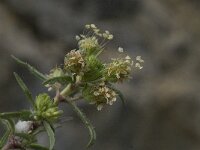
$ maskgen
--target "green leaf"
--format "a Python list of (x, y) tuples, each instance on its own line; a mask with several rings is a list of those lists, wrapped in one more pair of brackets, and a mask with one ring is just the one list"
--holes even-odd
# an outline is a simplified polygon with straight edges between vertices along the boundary
[(89, 147), (94, 144), (94, 143), (96, 139), (96, 134), (95, 130), (93, 126), (90, 122), (89, 120), (84, 114), (73, 101), (72, 103), (71, 101), (66, 99), (67, 102), (72, 106), (74, 110), (77, 114), (84, 124), (88, 129), (89, 131), (90, 139), (87, 145), (87, 147)]
[(28, 69), (30, 73), (34, 75), (35, 77), (40, 78), (38, 79), (45, 81), (43, 80), (47, 80), (47, 77), (43, 74), (40, 72), (35, 68), (29, 64), (25, 62), (24, 62), (18, 58), (12, 55), (10, 56), (19, 64), (23, 66), (27, 69)]
[(0, 113), (0, 118), (4, 119), (15, 118), (19, 118), (25, 120), (30, 120), (32, 116), (32, 113), (30, 111), (26, 110), (21, 110), (23, 111), (15, 112), (10, 112), (4, 113)]
[(31, 93), (23, 81), (17, 73), (14, 73), (14, 75), (23, 92), (26, 96), (32, 105), (35, 107), (35, 102), (34, 101)]
[(72, 78), (69, 76), (62, 76), (58, 77), (55, 77), (48, 79), (42, 83), (44, 84), (42, 85), (53, 84), (57, 82), (65, 85), (67, 85), (68, 83), (72, 83)]
[(38, 144), (31, 144), (27, 147), (35, 150), (49, 150), (49, 149), (45, 147)]
[(6, 122), (8, 128), (10, 129), (13, 134), (15, 131), (15, 124), (13, 120), (11, 119), (6, 119), (7, 124)]
[(0, 142), (0, 148), (2, 148), (7, 142), (10, 135), (14, 132), (15, 128), (13, 120), (9, 119), (7, 120), (3, 120), (3, 122), (6, 126), (6, 128), (7, 128), (5, 133), (1, 139)]
[(7, 130), (3, 136), (0, 141), (0, 148), (1, 148), (6, 144), (9, 137), (11, 133), (11, 130)]
[(115, 91), (118, 95), (124, 106), (125, 106), (125, 100), (123, 95), (120, 90), (119, 90), (110, 84), (109, 86), (108, 84), (108, 87)]
[(33, 136), (31, 134), (23, 133), (15, 133), (15, 136), (17, 136), (24, 139), (28, 141), (32, 141), (35, 140)]
[(55, 135), (51, 125), (47, 122), (45, 121), (43, 121), (43, 124), (46, 131), (48, 135), (49, 139), (49, 145), (50, 143), (49, 148), (51, 150), (53, 150), (55, 143)]

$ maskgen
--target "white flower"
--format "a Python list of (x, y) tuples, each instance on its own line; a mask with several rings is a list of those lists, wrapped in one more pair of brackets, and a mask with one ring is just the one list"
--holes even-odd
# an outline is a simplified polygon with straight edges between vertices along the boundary
[(143, 65), (142, 67), (140, 63), (136, 63), (135, 66), (137, 68), (142, 69), (143, 67)]
[(122, 47), (119, 47), (118, 50), (120, 53), (123, 53), (124, 51)]
[(108, 40), (112, 40), (113, 39), (113, 35), (111, 34), (109, 34), (107, 38)]
[(91, 24), (91, 28), (96, 28), (95, 24)]
[(90, 27), (89, 23), (88, 25), (87, 23), (85, 26), (86, 29), (89, 29)]
[(141, 57), (142, 56), (137, 56), (136, 59), (138, 61), (141, 63), (145, 62), (144, 61)]
[(100, 111), (102, 110), (103, 106), (104, 105), (100, 104), (97, 106), (97, 110)]
[(80, 40), (80, 36), (76, 35), (75, 37), (78, 42)]
[(33, 122), (31, 121), (23, 121), (19, 120), (15, 126), (15, 131), (18, 133), (28, 133), (30, 130)]

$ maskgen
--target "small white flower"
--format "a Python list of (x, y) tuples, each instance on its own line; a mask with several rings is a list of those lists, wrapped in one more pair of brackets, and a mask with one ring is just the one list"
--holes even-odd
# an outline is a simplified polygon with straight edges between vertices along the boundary
[(18, 133), (28, 133), (30, 130), (33, 122), (31, 121), (23, 121), (19, 120), (15, 126), (15, 131)]
[(127, 60), (131, 60), (130, 56), (126, 56), (125, 59)]
[(113, 39), (113, 35), (111, 34), (110, 35), (109, 34), (107, 38), (109, 39), (107, 40), (112, 40)]
[(137, 68), (142, 69), (144, 67), (139, 64), (141, 63), (136, 63), (135, 66)]
[(136, 59), (138, 61), (141, 63), (145, 62), (144, 61), (141, 57), (142, 56), (137, 56)]
[(78, 42), (80, 40), (80, 36), (76, 35), (75, 38)]
[(99, 104), (97, 107), (97, 110), (100, 111), (102, 110), (103, 106), (103, 104)]
[(89, 29), (90, 27), (90, 25), (88, 24), (84, 26), (86, 27), (84, 28)]
[(50, 87), (49, 86), (48, 91), (52, 91), (53, 89), (54, 88)]
[(110, 34), (110, 33), (107, 29), (105, 32), (106, 34)]
[(96, 28), (95, 24), (91, 24), (91, 28)]
[(96, 91), (93, 93), (95, 96), (99, 96), (100, 94), (100, 93)]
[(118, 50), (120, 53), (123, 53), (124, 51), (122, 47), (119, 47)]

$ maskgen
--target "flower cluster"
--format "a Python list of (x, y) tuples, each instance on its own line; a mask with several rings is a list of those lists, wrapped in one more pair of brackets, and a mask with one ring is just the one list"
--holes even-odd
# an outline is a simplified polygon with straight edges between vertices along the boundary
[(59, 110), (58, 106), (53, 102), (48, 94), (44, 93), (45, 94), (40, 94), (40, 95), (36, 97), (36, 99), (35, 103), (36, 107), (34, 113), (34, 119), (38, 120), (43, 119), (50, 121), (54, 121), (54, 120), (58, 119), (58, 117), (64, 112), (60, 110)]
[(94, 36), (90, 37), (86, 37), (84, 36), (83, 38), (79, 40), (78, 45), (79, 45), (79, 49), (88, 51), (99, 48), (99, 46), (98, 39)]
[(73, 73), (79, 74), (81, 71), (82, 73), (82, 71), (85, 66), (85, 60), (83, 59), (83, 55), (81, 51), (79, 50), (71, 50), (66, 56), (64, 60), (64, 64), (65, 70), (69, 70)]
[(85, 28), (91, 31), (93, 32), (91, 33), (93, 33), (97, 36), (101, 37), (108, 40), (112, 40), (113, 39), (113, 35), (107, 30), (105, 32), (101, 32), (100, 29), (95, 26), (97, 25), (92, 24), (89, 24), (85, 25)]
[[(142, 69), (141, 63), (144, 62), (140, 56), (136, 56), (136, 63), (134, 63), (130, 56), (124, 56), (120, 58), (113, 58), (111, 62), (106, 64), (100, 61), (98, 57), (102, 52), (107, 42), (104, 41), (109, 41), (113, 39), (113, 35), (108, 31), (103, 32), (93, 24), (89, 24), (85, 26), (87, 33), (81, 34), (76, 36), (76, 40), (78, 41), (78, 50), (71, 50), (66, 56), (64, 62), (64, 68), (66, 72), (70, 72), (71, 74), (75, 74), (81, 76), (81, 82), (85, 84), (92, 83), (90, 82), (95, 82), (98, 86), (94, 85), (94, 87), (89, 91), (94, 91), (95, 95), (91, 96), (91, 92), (83, 92), (85, 99), (89, 99), (90, 102), (97, 105), (97, 109), (100, 110), (104, 104), (111, 104), (116, 101), (116, 94), (114, 90), (108, 88), (106, 84), (109, 83), (109, 84), (113, 83), (122, 82), (126, 80), (131, 78), (131, 71), (133, 67), (137, 68)], [(125, 52), (121, 46), (117, 49), (121, 53)], [(104, 85), (101, 85), (101, 82), (104, 82)]]
[(84, 89), (84, 93), (83, 93), (85, 97), (86, 97), (90, 104), (95, 104), (97, 106), (97, 110), (101, 110), (105, 104), (111, 105), (116, 101), (117, 97), (117, 93), (112, 89), (108, 87), (105, 83), (106, 82), (102, 82), (97, 85), (93, 85), (88, 87)]
[(109, 64), (106, 66), (105, 72), (105, 76), (108, 81), (115, 82), (122, 81), (126, 79), (130, 78), (131, 68), (133, 66), (133, 62), (129, 56), (124, 57), (126, 58), (111, 59), (114, 60)]

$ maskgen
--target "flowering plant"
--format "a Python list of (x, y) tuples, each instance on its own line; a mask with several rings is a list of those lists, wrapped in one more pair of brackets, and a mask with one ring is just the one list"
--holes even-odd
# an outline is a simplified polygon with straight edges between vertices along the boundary
[[(130, 56), (123, 56), (123, 48), (119, 47), (118, 50), (122, 58), (113, 58), (110, 63), (104, 63), (99, 57), (104, 50), (107, 43), (113, 39), (113, 35), (108, 31), (102, 32), (93, 24), (85, 26), (86, 33), (75, 36), (78, 43), (78, 49), (75, 49), (66, 54), (63, 67), (57, 67), (52, 69), (48, 75), (44, 75), (32, 66), (13, 56), (12, 57), (15, 61), (26, 68), (36, 77), (41, 80), (44, 86), (48, 88), (48, 91), (55, 91), (55, 97), (50, 97), (48, 93), (40, 93), (34, 99), (28, 88), (18, 74), (14, 73), (16, 79), (22, 90), (31, 104), (31, 109), (23, 110), (16, 112), (12, 112), (0, 113), (0, 119), (2, 123), (4, 123), (7, 129), (6, 132), (0, 141), (0, 148), (4, 150), (13, 149), (23, 149), (50, 150), (54, 149), (55, 139), (55, 129), (61, 125), (63, 111), (59, 107), (62, 103), (66, 103), (70, 105), (80, 118), (88, 130), (89, 131), (90, 139), (87, 146), (91, 146), (96, 139), (96, 134), (94, 128), (89, 120), (76, 104), (76, 100), (83, 100), (87, 103), (95, 106), (99, 112), (105, 105), (111, 105), (116, 101), (118, 96), (123, 101), (123, 97), (120, 91), (112, 85), (116, 83), (120, 83), (131, 78), (131, 70), (134, 68), (142, 69), (142, 65), (143, 61), (140, 56), (136, 56), (136, 62), (134, 63)], [(47, 148), (37, 143), (37, 135), (42, 132), (47, 132), (49, 139), (49, 147)]]

